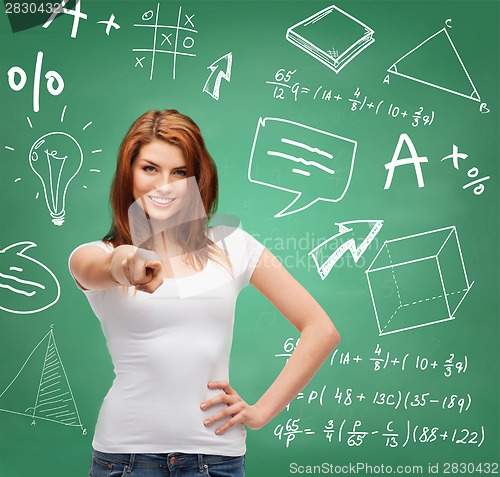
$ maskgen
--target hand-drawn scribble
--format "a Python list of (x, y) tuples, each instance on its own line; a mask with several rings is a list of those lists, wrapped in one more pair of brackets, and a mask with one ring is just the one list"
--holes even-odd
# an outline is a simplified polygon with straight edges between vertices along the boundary
[(375, 41), (373, 37), (374, 31), (366, 25), (333, 4), (287, 29), (286, 39), (331, 69), (337, 74), (363, 50)]
[(449, 24), (426, 39), (395, 62), (387, 71), (405, 78), (469, 99), (479, 102), (481, 101), (479, 94), (450, 36), (448, 32)]
[[(159, 25), (160, 11), (160, 3), (158, 3), (155, 14), (152, 9), (147, 11), (141, 16), (144, 23), (138, 24), (134, 24), (134, 27), (145, 28), (153, 28), (153, 35), (152, 48), (135, 48), (131, 51), (138, 52), (151, 52), (151, 58), (150, 81), (153, 77), (156, 54), (159, 53), (173, 54), (173, 80), (176, 76), (177, 56), (195, 57), (197, 55), (191, 52), (196, 40), (191, 35), (198, 32), (195, 28), (193, 18), (195, 15), (189, 15), (185, 14), (182, 18), (182, 7), (179, 7), (177, 21), (177, 25)], [(139, 65), (143, 67), (142, 62), (146, 57), (136, 58), (135, 68)], [(182, 45), (183, 51), (179, 51), (180, 45)], [(181, 18), (184, 23), (181, 27)], [(158, 46), (164, 48), (159, 49)]]
[[(39, 100), (40, 94), (40, 85), (42, 73), (43, 56), (43, 52), (39, 51), (37, 54), (33, 84), (33, 112), (39, 112), (40, 108), (40, 104)], [(8, 82), (11, 89), (15, 91), (19, 91), (23, 89), (27, 81), (27, 75), (24, 69), (18, 66), (13, 66), (8, 71)], [(61, 75), (55, 71), (51, 70), (44, 75), (47, 82), (46, 86), (49, 93), (54, 96), (61, 94), (64, 88), (64, 81)]]
[(35, 141), (29, 152), (29, 162), (32, 169), (42, 182), (46, 203), (54, 224), (59, 226), (64, 224), (66, 195), (69, 184), (79, 171), (83, 162), (83, 152), (77, 141), (71, 136), (64, 132), (53, 132), (44, 135)]
[[(230, 52), (215, 61), (207, 68), (211, 70), (211, 72), (203, 88), (203, 92), (207, 93), (218, 101), (219, 97), (220, 87), (222, 79), (224, 79), (229, 82), (231, 77), (232, 59), (232, 53)], [(217, 75), (213, 74), (217, 72)]]
[(456, 312), (474, 283), (469, 282), (455, 225), (443, 228), (386, 241), (366, 271), (367, 278), (380, 336), (426, 326), (453, 319)]
[(25, 241), (12, 244), (0, 250), (0, 309), (14, 314), (28, 314), (43, 311), (56, 303), (60, 296), (60, 285), (54, 273), (45, 265), (27, 254), (27, 250), (37, 246), (34, 242)]
[[(307, 254), (312, 257), (316, 265), (319, 274), (322, 280), (326, 278), (334, 266), (347, 251), (350, 251), (356, 264), (360, 258), (381, 229), (383, 225), (383, 220), (354, 220), (335, 224), (339, 227), (339, 232), (335, 235), (324, 241)], [(358, 247), (352, 232), (360, 226), (366, 225), (369, 227), (369, 231)]]
[(85, 436), (87, 432), (81, 422), (75, 399), (55, 341), (52, 327), (29, 355), (15, 376), (0, 395), (0, 411), (32, 418), (32, 425), (36, 424), (37, 419), (48, 421), (66, 426), (79, 427)]
[(295, 199), (274, 217), (280, 217), (304, 210), (318, 201), (337, 202), (343, 198), (349, 186), (353, 170), (357, 145), (356, 141), (292, 121), (276, 118), (259, 118), (250, 157), (248, 179), (252, 182), (297, 194)]

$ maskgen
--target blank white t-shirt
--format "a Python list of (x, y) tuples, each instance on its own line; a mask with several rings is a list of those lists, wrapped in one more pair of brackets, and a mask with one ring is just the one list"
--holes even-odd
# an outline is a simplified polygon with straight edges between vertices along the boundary
[[(98, 451), (112, 453), (158, 453), (181, 452), (240, 456), (246, 452), (244, 425), (238, 424), (219, 436), (214, 433), (229, 417), (206, 427), (202, 422), (227, 406), (221, 403), (202, 412), (199, 404), (224, 391), (207, 389), (207, 382), (229, 380), (228, 370), (236, 300), (240, 290), (248, 284), (264, 246), (242, 229), (219, 226), (209, 229), (209, 237), (229, 254), (233, 270), (233, 275), (220, 265), (209, 259), (203, 271), (187, 277), (164, 279), (164, 283), (153, 293), (135, 292), (133, 288), (117, 287), (100, 290), (83, 290), (94, 312), (100, 321), (114, 366), (115, 379), (102, 404), (92, 445)], [(83, 245), (93, 245), (111, 252), (113, 247), (100, 241)]]

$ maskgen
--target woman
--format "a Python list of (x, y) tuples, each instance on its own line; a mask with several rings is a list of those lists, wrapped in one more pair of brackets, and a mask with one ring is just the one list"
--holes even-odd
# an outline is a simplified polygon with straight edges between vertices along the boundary
[[(228, 226), (206, 227), (207, 221), (214, 213), (217, 205), (217, 172), (197, 125), (189, 118), (173, 110), (147, 112), (134, 122), (122, 143), (111, 191), (113, 222), (110, 232), (100, 241), (82, 245), (73, 252), (69, 260), (71, 272), (101, 322), (115, 369), (116, 378), (102, 405), (93, 441), (91, 477), (128, 475), (135, 476), (244, 476), (245, 427), (258, 430), (280, 412), (309, 381), (340, 340), (332, 322), (316, 301), (285, 269), (271, 252), (241, 228)], [(299, 343), (279, 376), (255, 404), (247, 404), (228, 383), (228, 366), (236, 299), (240, 290), (250, 283), (268, 298), (301, 334)]]

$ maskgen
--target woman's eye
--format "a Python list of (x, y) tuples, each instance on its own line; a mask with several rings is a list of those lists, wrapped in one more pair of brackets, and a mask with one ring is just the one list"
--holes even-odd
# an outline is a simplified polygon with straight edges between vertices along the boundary
[(145, 166), (143, 169), (144, 171), (149, 172), (155, 172), (156, 170), (156, 168), (152, 166)]
[(175, 171), (175, 174), (182, 176), (186, 176), (186, 170), (179, 170)]

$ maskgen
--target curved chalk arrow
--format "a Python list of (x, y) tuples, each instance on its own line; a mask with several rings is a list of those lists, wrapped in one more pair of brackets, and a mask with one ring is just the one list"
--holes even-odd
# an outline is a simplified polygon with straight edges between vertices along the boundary
[[(211, 72), (203, 88), (203, 92), (207, 93), (217, 100), (219, 99), (219, 94), (222, 78), (230, 82), (232, 62), (232, 52), (228, 53), (215, 61), (210, 66), (206, 67), (211, 70)], [(218, 71), (216, 76), (215, 73), (216, 71)]]

